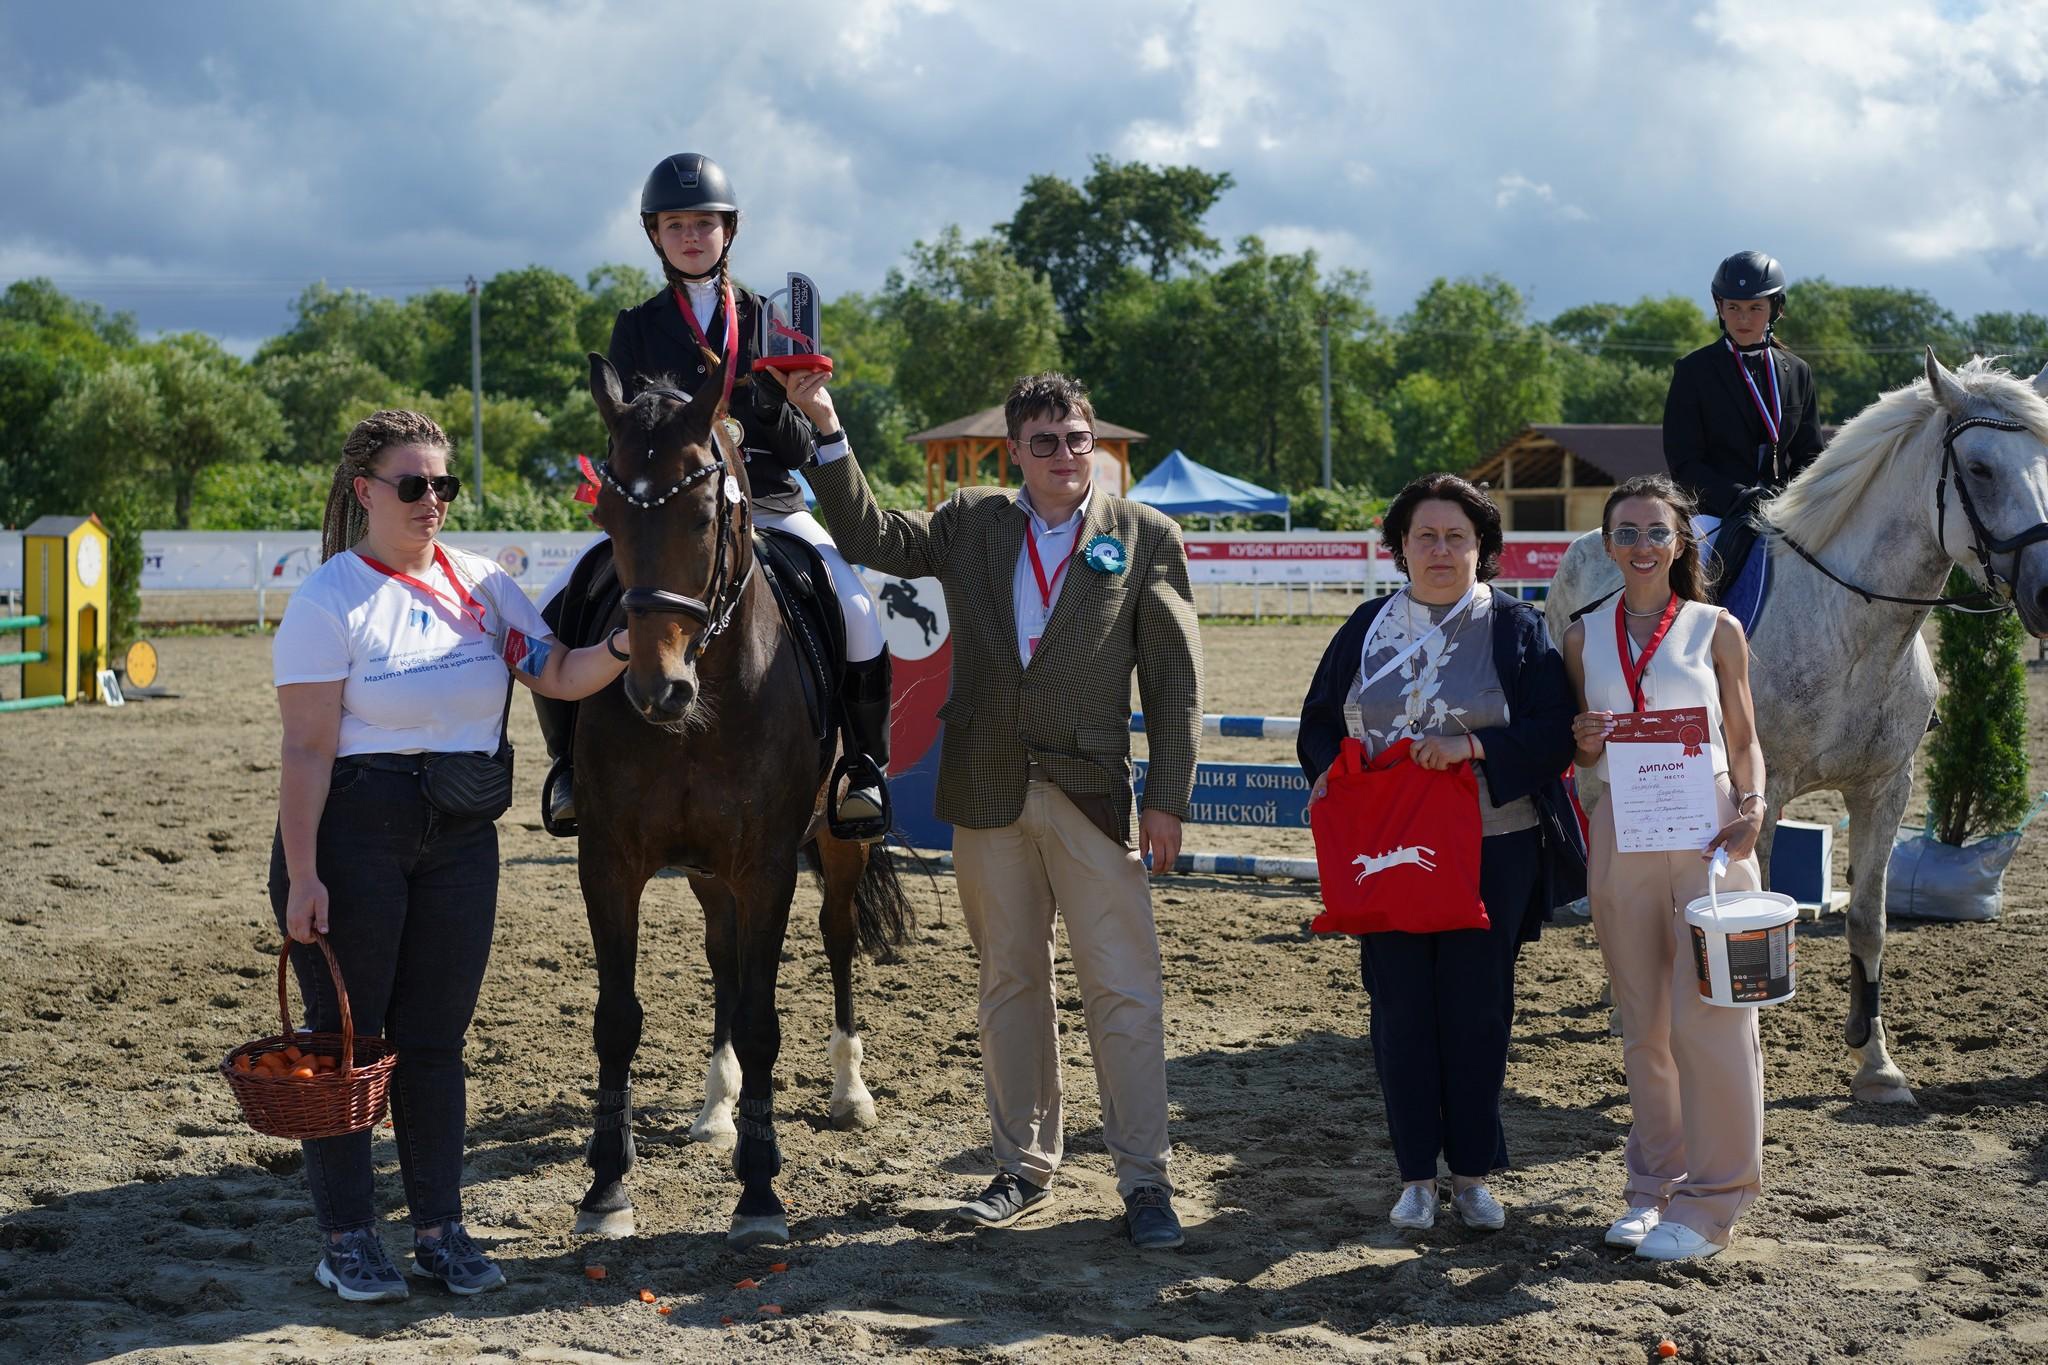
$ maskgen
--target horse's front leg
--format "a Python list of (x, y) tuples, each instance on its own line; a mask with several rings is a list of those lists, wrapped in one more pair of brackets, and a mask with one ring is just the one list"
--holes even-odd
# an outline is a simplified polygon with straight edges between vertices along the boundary
[(794, 849), (783, 867), (761, 869), (748, 883), (732, 887), (738, 903), (737, 929), (739, 986), (734, 1015), (734, 1044), (741, 1071), (734, 1170), (744, 1186), (729, 1227), (728, 1242), (736, 1248), (785, 1243), (788, 1239), (786, 1210), (772, 1187), (782, 1161), (773, 1126), (773, 1070), (779, 1054), (780, 1036), (776, 994), (781, 954), (796, 877)]
[(880, 855), (863, 845), (823, 837), (818, 842), (825, 884), (819, 919), (833, 982), (834, 1020), (827, 1052), (834, 1076), (828, 1111), (834, 1129), (873, 1129), (877, 1122), (874, 1100), (860, 1073), (864, 1052), (853, 1011), (853, 969), (859, 935), (855, 895), (869, 857)]
[(732, 1041), (733, 1011), (738, 992), (737, 901), (724, 885), (708, 878), (692, 878), (691, 885), (704, 913), (705, 952), (714, 983), (714, 1028), (706, 1077), (704, 1103), (690, 1129), (690, 1138), (721, 1150), (733, 1147), (737, 1137), (735, 1114), (741, 1084), (740, 1069)]
[(630, 1069), (641, 1037), (643, 1014), (635, 993), (639, 904), (647, 879), (632, 869), (620, 849), (596, 846), (588, 834), (579, 841), (579, 871), (599, 977), (599, 991), (592, 1033), (599, 1064), (592, 1135), (586, 1160), (593, 1171), (592, 1183), (578, 1205), (575, 1232), (610, 1237), (628, 1237), (635, 1231), (633, 1209), (624, 1181), (636, 1159), (632, 1131)]
[(1850, 999), (1844, 1038), (1860, 1061), (1852, 1085), (1852, 1097), (1860, 1103), (1916, 1104), (1907, 1079), (1889, 1055), (1881, 1007), (1881, 977), (1885, 930), (1885, 894), (1892, 843), (1911, 792), (1911, 768), (1904, 768), (1875, 793), (1850, 794), (1851, 865), (1854, 875), (1848, 919), (1848, 941), (1851, 957)]

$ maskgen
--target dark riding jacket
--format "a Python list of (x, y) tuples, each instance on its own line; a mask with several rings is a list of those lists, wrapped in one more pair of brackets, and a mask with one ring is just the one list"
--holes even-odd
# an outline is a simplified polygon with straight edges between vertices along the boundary
[[(741, 423), (746, 472), (754, 505), (765, 512), (804, 512), (804, 495), (791, 473), (815, 455), (815, 430), (772, 378), (750, 371), (758, 350), (757, 322), (761, 301), (753, 292), (734, 285), (740, 360), (731, 401), (731, 415)], [(665, 375), (681, 391), (696, 396), (710, 370), (673, 291), (666, 288), (648, 300), (618, 314), (609, 348), (609, 360), (620, 375), (628, 400)], [(714, 352), (722, 347), (725, 334), (724, 306), (720, 303), (705, 334)]]
[(1667, 399), (1662, 428), (1664, 454), (1672, 479), (1695, 495), (1702, 513), (1726, 519), (1744, 490), (1760, 486), (1780, 491), (1815, 459), (1822, 448), (1812, 372), (1804, 361), (1774, 343), (1766, 352), (1777, 371), (1783, 411), (1779, 439), (1774, 445), (1727, 344), (1721, 339), (1676, 361)]

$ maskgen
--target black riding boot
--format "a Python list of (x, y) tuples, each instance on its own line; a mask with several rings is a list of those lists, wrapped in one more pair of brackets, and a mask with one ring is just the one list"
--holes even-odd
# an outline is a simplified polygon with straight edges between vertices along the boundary
[(1743, 490), (1716, 532), (1712, 547), (1715, 579), (1711, 589), (1712, 600), (1718, 604), (1724, 600), (1742, 571), (1758, 538), (1756, 518), (1761, 502), (1773, 492), (1766, 487)]
[(848, 749), (834, 770), (833, 788), (836, 792), (841, 775), (847, 778), (847, 792), (837, 800), (831, 822), (834, 837), (872, 844), (887, 836), (893, 822), (886, 777), (890, 751), (889, 738), (892, 681), (890, 656), (886, 648), (877, 658), (848, 665), (843, 707), (847, 722)]
[(569, 837), (576, 834), (571, 760), (577, 703), (546, 697), (534, 692), (533, 701), (544, 743), (552, 761), (542, 787), (541, 804), (543, 823), (549, 833), (558, 837)]

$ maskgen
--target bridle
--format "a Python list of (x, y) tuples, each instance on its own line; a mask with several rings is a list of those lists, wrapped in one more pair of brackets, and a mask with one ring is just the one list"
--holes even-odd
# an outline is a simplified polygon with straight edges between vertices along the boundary
[[(600, 472), (603, 482), (634, 508), (650, 512), (715, 475), (725, 475), (717, 503), (715, 560), (702, 596), (689, 596), (664, 589), (639, 587), (624, 590), (621, 601), (626, 612), (634, 617), (662, 611), (689, 616), (702, 627), (685, 646), (684, 663), (693, 664), (707, 646), (730, 626), (756, 566), (752, 556), (746, 556), (745, 570), (737, 570), (742, 540), (749, 532), (749, 515), (744, 509), (745, 499), (724, 437), (715, 420), (712, 441), (719, 458), (687, 473), (659, 494), (636, 495), (619, 479), (608, 457)], [(673, 389), (655, 388), (644, 392), (689, 403), (689, 397)]]
[(2024, 424), (2005, 419), (1979, 416), (1962, 419), (1949, 425), (1943, 436), (1943, 460), (1935, 494), (1937, 518), (1937, 543), (1945, 545), (1946, 493), (1953, 473), (1956, 492), (1971, 532), (1971, 547), (1987, 585), (1986, 591), (1966, 596), (1946, 595), (1934, 598), (1897, 596), (1870, 591), (1835, 574), (1789, 535), (1779, 534), (1787, 546), (1829, 579), (1857, 594), (1867, 603), (1878, 601), (1925, 607), (1948, 607), (1974, 614), (1999, 614), (2013, 609), (2014, 583), (1994, 568), (1991, 556), (2014, 553), (2013, 576), (2018, 577), (2019, 553), (2035, 543), (2048, 539), (2048, 521), (2040, 522), (2004, 540), (1992, 537), (1982, 520), (1962, 472), (1953, 444), (1960, 434), (1976, 427), (2017, 433), (2029, 430)]

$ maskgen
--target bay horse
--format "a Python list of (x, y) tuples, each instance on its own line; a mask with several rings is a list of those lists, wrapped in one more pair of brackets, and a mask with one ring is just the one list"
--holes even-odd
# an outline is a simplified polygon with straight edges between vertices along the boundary
[[(1921, 629), (1934, 605), (1956, 605), (1941, 596), (1953, 565), (1961, 563), (2038, 638), (2048, 638), (2048, 546), (2028, 551), (2048, 530), (2048, 367), (2028, 383), (1981, 359), (1948, 371), (1929, 349), (1923, 378), (1883, 395), (1841, 428), (1817, 460), (1765, 509), (1764, 539), (1772, 585), (1751, 637), (1751, 684), (1766, 769), (1768, 812), (1811, 790), (1839, 790), (1849, 806), (1853, 882), (1847, 927), (1852, 966), (1844, 1040), (1858, 1059), (1851, 1095), (1861, 1102), (1914, 1104), (1909, 1083), (1888, 1052), (1880, 999), (1889, 854), (1912, 790), (1912, 762), (1937, 700), (1936, 678)], [(1593, 530), (1572, 543), (1552, 585), (1545, 612), (1554, 639), (1561, 640), (1574, 611), (1619, 587), (1620, 576)], [(1767, 877), (1776, 819), (1768, 819), (1756, 850)], [(1587, 806), (1596, 780), (1590, 770), (1579, 770), (1580, 791)]]
[(824, 880), (821, 927), (834, 986), (832, 1122), (840, 1128), (873, 1127), (875, 1105), (859, 1074), (863, 1050), (852, 1009), (852, 965), (857, 946), (881, 957), (903, 940), (911, 913), (890, 863), (861, 844), (832, 839), (823, 812), (835, 746), (814, 731), (795, 647), (764, 575), (756, 572), (746, 472), (722, 402), (723, 367), (712, 371), (696, 400), (658, 382), (627, 403), (619, 376), (604, 356), (592, 353), (589, 387), (610, 439), (596, 510), (612, 541), (631, 659), (621, 683), (585, 700), (574, 732), (579, 875), (600, 979), (593, 1031), (599, 1069), (589, 1162), (594, 1178), (578, 1206), (577, 1232), (626, 1237), (635, 1226), (625, 1178), (634, 1161), (630, 1076), (644, 1021), (635, 986), (641, 896), (650, 878), (666, 867), (684, 872), (704, 914), (704, 943), (714, 983), (715, 1026), (704, 1103), (690, 1136), (734, 1148), (733, 1166), (743, 1186), (727, 1235), (736, 1247), (787, 1241), (787, 1215), (771, 1184), (782, 1163), (773, 1128), (773, 1072), (780, 1046), (776, 980), (801, 856), (808, 854)]

